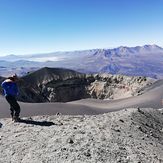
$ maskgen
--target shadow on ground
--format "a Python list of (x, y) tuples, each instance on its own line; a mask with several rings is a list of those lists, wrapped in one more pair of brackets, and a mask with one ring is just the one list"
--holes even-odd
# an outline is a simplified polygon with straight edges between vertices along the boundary
[(48, 126), (57, 125), (55, 123), (46, 121), (43, 121), (39, 122), (41, 121), (27, 120), (22, 119), (18, 121), (20, 122), (18, 123), (32, 124), (33, 125), (44, 126)]

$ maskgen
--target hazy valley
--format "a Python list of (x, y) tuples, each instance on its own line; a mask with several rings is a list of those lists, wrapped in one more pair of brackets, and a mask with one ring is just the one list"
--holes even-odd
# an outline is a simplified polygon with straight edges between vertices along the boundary
[(26, 74), (29, 72), (37, 70), (40, 68), (45, 67), (66, 68), (74, 70), (79, 72), (86, 73), (104, 73), (119, 74), (133, 76), (143, 76), (155, 78), (159, 79), (163, 78), (163, 49), (156, 45), (144, 45), (146, 46), (128, 47), (120, 47), (112, 49), (99, 49), (79, 51), (65, 52), (60, 52), (40, 54), (30, 55), (21, 55), (23, 56), (12, 55), (0, 57), (0, 76), (6, 76), (15, 72), (21, 76)]

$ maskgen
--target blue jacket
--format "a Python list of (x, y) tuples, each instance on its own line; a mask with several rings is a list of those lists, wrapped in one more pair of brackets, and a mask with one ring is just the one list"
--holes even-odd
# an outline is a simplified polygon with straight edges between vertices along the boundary
[(7, 96), (7, 95), (16, 96), (18, 95), (18, 91), (17, 84), (13, 81), (9, 79), (6, 79), (1, 85), (4, 91), (4, 95)]

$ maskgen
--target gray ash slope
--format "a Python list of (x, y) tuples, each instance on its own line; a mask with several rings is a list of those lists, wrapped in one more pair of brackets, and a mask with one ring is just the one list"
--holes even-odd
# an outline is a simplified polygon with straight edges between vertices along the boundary
[(55, 68), (49, 68), (45, 67), (27, 75), (21, 78), (23, 80), (19, 82), (20, 87), (20, 91), (19, 100), (26, 102), (66, 102), (83, 99), (87, 98), (104, 99), (116, 99), (129, 97), (138, 95), (142, 92), (144, 87), (151, 85), (155, 80), (149, 78), (143, 77), (137, 76), (139, 77), (133, 77), (120, 75), (102, 74), (93, 74), (88, 75), (71, 70), (67, 69)]
[(154, 162), (159, 163), (163, 162), (163, 110), (143, 109), (130, 109), (132, 108), (115, 112), (93, 116), (66, 116), (62, 115), (56, 116), (38, 116), (31, 119), (25, 117), (23, 123), (12, 123), (10, 119), (0, 119), (0, 137), (1, 141), (0, 156), (0, 162), (10, 163), (8, 162), (17, 163), (21, 162), (26, 163), (32, 162), (35, 163), (39, 162), (40, 163), (46, 162), (51, 163), (55, 162), (59, 163), (63, 163), (73, 162), (78, 163), (82, 162), (87, 163), (97, 162), (104, 163), (115, 163), (119, 162), (138, 163), (138, 162), (145, 163), (149, 163)]

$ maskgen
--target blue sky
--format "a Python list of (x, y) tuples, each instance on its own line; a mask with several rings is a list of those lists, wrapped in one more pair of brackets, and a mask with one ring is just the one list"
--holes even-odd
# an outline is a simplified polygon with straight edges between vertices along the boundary
[(58, 51), (80, 50), (98, 48), (110, 48), (123, 45), (126, 46), (132, 46), (148, 44), (157, 44), (163, 47), (163, 0), (89, 0), (0, 0), (0, 55), (17, 54), (28, 54), (49, 52)]

